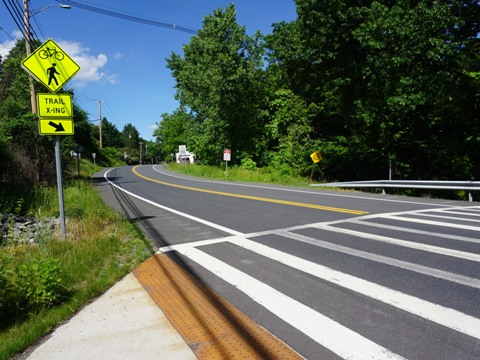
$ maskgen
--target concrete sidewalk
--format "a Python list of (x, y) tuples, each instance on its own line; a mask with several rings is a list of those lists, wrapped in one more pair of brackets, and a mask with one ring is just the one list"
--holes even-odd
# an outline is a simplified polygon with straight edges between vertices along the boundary
[(84, 308), (66, 323), (59, 327), (36, 348), (20, 356), (21, 359), (37, 360), (114, 359), (170, 359), (174, 360), (193, 359), (198, 359), (189, 347), (134, 275), (130, 273), (95, 301)]
[(156, 253), (145, 261), (103, 295), (74, 315), (68, 322), (60, 326), (39, 345), (30, 349), (14, 359), (45, 360), (110, 359), (163, 359), (181, 360), (192, 359), (267, 359), (298, 360), (304, 358), (221, 296), (200, 282), (198, 278), (185, 269), (164, 253)]

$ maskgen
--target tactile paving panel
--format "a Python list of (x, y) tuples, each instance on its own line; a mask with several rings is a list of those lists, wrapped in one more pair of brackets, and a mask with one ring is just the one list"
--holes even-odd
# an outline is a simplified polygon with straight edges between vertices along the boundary
[(192, 275), (176, 263), (165, 254), (155, 254), (133, 271), (135, 275), (177, 330), (183, 337), (199, 359), (210, 359), (304, 359), (301, 356), (217, 294), (202, 284)]

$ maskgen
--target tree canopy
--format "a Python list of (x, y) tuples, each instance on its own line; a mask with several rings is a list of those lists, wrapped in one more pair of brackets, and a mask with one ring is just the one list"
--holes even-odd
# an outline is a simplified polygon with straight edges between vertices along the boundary
[[(173, 53), (166, 61), (175, 81), (179, 107), (171, 113), (162, 114), (155, 134), (157, 141), (149, 144), (149, 153), (166, 160), (183, 144), (206, 164), (221, 164), (224, 148), (232, 149), (232, 164), (252, 168), (272, 166), (287, 172), (308, 176), (312, 168), (311, 153), (319, 150), (323, 157), (315, 176), (328, 180), (382, 179), (387, 177), (389, 162), (393, 163), (393, 177), (399, 179), (426, 179), (471, 180), (480, 178), (480, 2), (455, 0), (437, 1), (393, 1), (295, 0), (297, 15), (296, 20), (274, 24), (268, 36), (255, 31), (252, 36), (237, 22), (234, 4), (205, 16), (201, 29), (184, 45), (182, 54)], [(6, 57), (0, 60), (0, 184), (36, 184), (49, 182), (55, 173), (52, 167), (53, 147), (51, 137), (39, 137), (36, 115), (31, 114), (28, 76), (20, 64), (25, 55), (25, 41), (19, 41)], [(115, 157), (129, 163), (139, 162), (140, 143), (146, 143), (132, 124), (134, 119), (121, 130), (104, 117), (102, 139)], [(98, 143), (99, 127), (88, 123), (86, 112), (74, 107), (75, 136), (62, 138), (62, 147), (67, 163), (69, 150), (80, 143), (87, 153), (101, 154)], [(40, 84), (36, 84), (37, 92), (45, 91)]]
[(280, 166), (305, 175), (311, 168), (310, 153), (319, 149), (325, 159), (320, 163), (322, 177), (331, 180), (377, 179), (386, 177), (389, 161), (394, 162), (394, 177), (404, 179), (476, 179), (480, 176), (479, 157), (480, 152), (479, 85), (480, 56), (479, 21), (480, 1), (390, 1), (296, 0), (297, 19), (272, 25), (272, 34), (248, 36), (245, 28), (237, 24), (234, 4), (205, 18), (202, 28), (183, 49), (183, 56), (174, 53), (167, 61), (174, 78), (181, 109), (172, 115), (164, 114), (157, 133), (163, 144), (171, 149), (180, 141), (188, 142), (191, 149), (208, 163), (220, 163), (222, 148), (232, 148), (234, 162), (240, 164), (246, 159), (258, 166)]

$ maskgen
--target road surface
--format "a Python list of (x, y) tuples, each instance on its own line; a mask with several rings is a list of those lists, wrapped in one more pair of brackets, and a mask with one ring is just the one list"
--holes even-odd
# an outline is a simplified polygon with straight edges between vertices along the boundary
[(131, 219), (138, 220), (159, 251), (170, 255), (204, 283), (304, 357), (310, 359), (480, 359), (480, 207), (479, 203), (414, 198), (267, 185), (206, 180), (168, 172), (157, 164), (110, 169), (96, 180), (104, 182), (103, 193), (108, 202)]

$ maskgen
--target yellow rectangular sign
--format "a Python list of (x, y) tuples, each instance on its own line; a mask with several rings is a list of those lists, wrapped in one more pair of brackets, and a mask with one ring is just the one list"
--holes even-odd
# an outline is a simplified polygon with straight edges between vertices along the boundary
[(56, 118), (52, 119), (45, 119), (41, 118), (43, 119), (39, 119), (39, 135), (56, 135), (60, 136), (65, 135), (74, 135), (74, 126), (73, 119), (60, 119)]
[(72, 118), (73, 114), (72, 105), (72, 96), (69, 94), (37, 94), (37, 98), (39, 117), (44, 118)]

